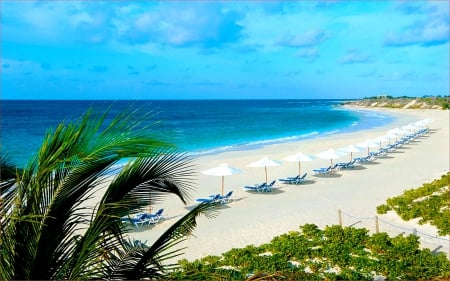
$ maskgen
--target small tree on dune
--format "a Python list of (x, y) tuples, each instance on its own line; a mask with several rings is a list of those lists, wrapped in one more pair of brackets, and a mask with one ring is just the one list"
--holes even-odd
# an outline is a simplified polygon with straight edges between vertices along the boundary
[[(174, 194), (185, 204), (193, 187), (194, 170), (192, 159), (168, 142), (162, 141), (162, 135), (157, 132), (152, 114), (137, 110), (128, 110), (116, 116), (108, 125), (105, 121), (110, 111), (101, 115), (90, 109), (78, 122), (62, 123), (55, 129), (48, 131), (38, 152), (25, 168), (18, 169), (3, 153), (0, 157), (1, 187), (0, 280), (22, 279), (68, 279), (72, 280), (101, 279), (134, 279), (163, 277), (170, 265), (163, 263), (181, 253), (172, 247), (186, 238), (196, 225), (196, 218), (200, 215), (214, 215), (212, 204), (200, 204), (172, 225), (150, 246), (127, 238), (127, 229), (121, 221), (121, 217), (141, 211), (150, 204), (161, 201), (166, 195)], [(128, 163), (113, 173), (114, 167), (125, 158)], [(91, 204), (94, 194), (101, 197), (96, 204)]]

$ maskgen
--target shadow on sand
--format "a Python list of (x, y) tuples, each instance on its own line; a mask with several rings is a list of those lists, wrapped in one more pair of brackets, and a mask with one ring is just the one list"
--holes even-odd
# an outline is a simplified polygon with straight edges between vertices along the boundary
[(316, 183), (316, 180), (312, 179), (306, 179), (304, 180), (299, 183), (282, 183), (283, 185), (288, 186), (305, 186), (310, 185)]
[(317, 174), (313, 175), (314, 177), (323, 178), (338, 178), (342, 176), (342, 174), (338, 173), (334, 172), (336, 173), (329, 173)]
[(341, 171), (350, 171), (361, 170), (368, 169), (362, 165), (357, 165), (355, 166), (354, 166), (350, 168), (341, 168)]

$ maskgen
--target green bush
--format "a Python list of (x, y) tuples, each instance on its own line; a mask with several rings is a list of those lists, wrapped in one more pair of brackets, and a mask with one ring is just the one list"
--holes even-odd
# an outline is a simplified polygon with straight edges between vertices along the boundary
[(235, 248), (219, 256), (210, 256), (191, 262), (184, 260), (180, 261), (180, 268), (173, 275), (173, 280), (244, 280), (251, 278), (262, 280), (373, 280), (375, 275), (382, 275), (391, 280), (401, 279), (416, 280), (426, 280), (450, 277), (450, 262), (443, 253), (434, 254), (428, 249), (420, 249), (418, 237), (413, 235), (391, 237), (384, 233), (375, 234), (370, 236), (367, 229), (360, 229), (349, 227), (329, 226), (322, 230), (311, 223), (300, 227), (300, 231), (293, 231), (276, 237), (269, 243), (258, 246), (251, 245), (240, 249)]
[(388, 211), (393, 210), (404, 220), (409, 220), (419, 218), (419, 223), (424, 224), (429, 223), (437, 228), (440, 235), (450, 235), (450, 212), (449, 181), (450, 173), (449, 173), (429, 183), (425, 183), (420, 188), (406, 190), (401, 195), (387, 199), (386, 204), (380, 205), (376, 208), (379, 214), (384, 214)]

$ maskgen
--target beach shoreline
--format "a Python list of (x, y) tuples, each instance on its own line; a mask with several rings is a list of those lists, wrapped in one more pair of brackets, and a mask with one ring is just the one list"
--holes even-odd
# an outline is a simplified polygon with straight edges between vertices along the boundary
[[(339, 223), (339, 209), (344, 226), (367, 227), (371, 232), (375, 231), (376, 206), (385, 203), (387, 198), (401, 194), (404, 190), (418, 187), (449, 172), (449, 110), (368, 108), (344, 106), (351, 110), (368, 110), (378, 113), (391, 115), (395, 118), (390, 124), (355, 132), (346, 132), (297, 141), (267, 145), (253, 150), (226, 151), (212, 155), (199, 156), (195, 160), (196, 169), (199, 173), (196, 180), (197, 189), (186, 207), (176, 198), (165, 199), (153, 209), (164, 208), (165, 220), (149, 229), (141, 229), (130, 234), (134, 238), (150, 243), (162, 234), (164, 230), (195, 205), (194, 199), (220, 192), (221, 178), (202, 174), (201, 171), (226, 163), (241, 170), (239, 174), (225, 177), (225, 192), (233, 190), (233, 201), (220, 209), (214, 219), (199, 218), (197, 226), (192, 236), (179, 245), (186, 248), (178, 259), (184, 258), (191, 260), (210, 255), (218, 255), (233, 248), (242, 247), (253, 244), (258, 245), (269, 242), (272, 238), (292, 230), (298, 230), (301, 225), (312, 223), (322, 227)], [(430, 133), (377, 161), (354, 170), (341, 170), (336, 177), (314, 177), (311, 172), (314, 168), (325, 167), (330, 164), (330, 160), (320, 159), (302, 163), (302, 170), (308, 173), (309, 182), (302, 185), (293, 186), (276, 183), (280, 187), (276, 192), (265, 194), (254, 194), (243, 191), (243, 186), (265, 181), (264, 168), (253, 168), (246, 165), (265, 156), (283, 163), (278, 167), (268, 167), (268, 181), (272, 180), (297, 175), (299, 165), (282, 159), (300, 151), (311, 156), (330, 148), (336, 149), (352, 144), (356, 144), (385, 134), (389, 130), (431, 117)], [(392, 235), (415, 231), (436, 237), (437, 230), (429, 225), (419, 225), (414, 221), (404, 222), (391, 212), (380, 217), (380, 230)], [(440, 239), (424, 239), (422, 245), (431, 249), (438, 248), (448, 254), (449, 242)], [(350, 155), (339, 157), (338, 162), (348, 162)], [(354, 157), (363, 156), (364, 152), (354, 153)]]

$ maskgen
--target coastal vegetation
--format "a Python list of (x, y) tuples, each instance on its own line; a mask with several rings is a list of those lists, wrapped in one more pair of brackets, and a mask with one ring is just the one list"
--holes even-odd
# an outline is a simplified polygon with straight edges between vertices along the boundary
[(377, 212), (380, 214), (384, 214), (389, 211), (393, 211), (399, 215), (404, 220), (419, 219), (418, 223), (421, 224), (429, 223), (437, 228), (440, 236), (450, 235), (450, 193), (449, 188), (450, 180), (450, 172), (445, 175), (442, 175), (440, 179), (437, 179), (429, 183), (425, 183), (420, 187), (406, 190), (401, 195), (387, 199), (386, 203), (377, 207)]
[[(312, 223), (300, 227), (301, 231), (295, 231), (276, 237), (269, 243), (258, 246), (250, 245), (244, 248), (231, 250), (219, 256), (208, 256), (191, 262), (184, 259), (180, 263), (181, 267), (172, 274), (171, 279), (176, 280), (340, 280), (373, 280), (378, 278), (384, 280), (448, 280), (450, 276), (450, 262), (443, 252), (435, 253), (420, 247), (419, 237), (414, 235), (390, 237), (385, 233), (368, 234), (368, 229), (336, 226), (329, 226), (322, 230)], [(440, 235), (450, 235), (450, 207), (449, 186), (450, 172), (440, 178), (415, 189), (406, 190), (402, 195), (388, 199), (387, 203), (377, 207), (377, 213), (382, 214), (393, 210), (405, 220), (420, 218), (419, 223), (429, 223), (437, 228)]]
[(403, 96), (401, 97), (394, 97), (387, 95), (382, 95), (380, 96), (368, 97), (358, 100), (345, 102), (344, 104), (349, 105), (369, 107), (380, 107), (393, 108), (416, 109), (449, 109), (449, 105), (450, 101), (448, 96), (434, 96), (412, 97)]
[[(121, 217), (136, 213), (170, 195), (178, 197), (184, 204), (194, 186), (192, 179), (194, 172), (192, 159), (168, 142), (158, 130), (152, 114), (147, 111), (130, 109), (115, 116), (110, 123), (106, 123), (109, 111), (101, 115), (89, 110), (79, 121), (66, 124), (62, 123), (54, 129), (48, 131), (38, 152), (25, 168), (19, 170), (9, 158), (2, 153), (0, 160), (1, 179), (0, 186), (1, 195), (0, 200), (0, 280), (72, 280), (157, 278), (165, 275), (170, 266), (163, 262), (177, 256), (180, 251), (173, 248), (196, 227), (196, 216), (214, 214), (214, 205), (200, 204), (174, 223), (151, 245), (127, 239), (127, 228), (121, 221)], [(115, 167), (125, 160), (126, 164), (120, 169)]]
[(390, 237), (385, 233), (380, 233), (369, 235), (367, 229), (349, 227), (329, 226), (322, 230), (313, 224), (306, 224), (300, 227), (300, 231), (293, 231), (276, 237), (269, 243), (258, 246), (250, 245), (244, 248), (236, 248), (224, 253), (220, 256), (209, 256), (190, 262), (186, 260), (180, 260), (181, 267), (171, 275), (170, 280), (372, 280), (376, 279), (399, 280), (433, 280), (450, 278), (450, 262), (444, 253), (433, 253), (428, 249), (420, 249), (419, 238), (414, 235)]

